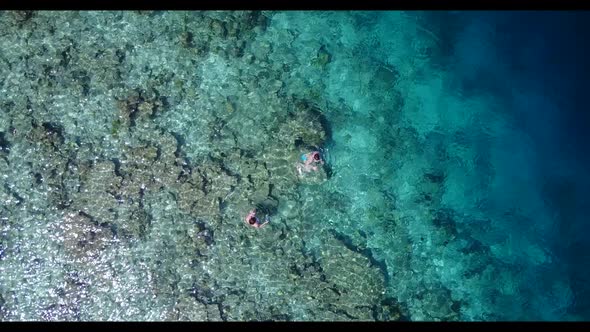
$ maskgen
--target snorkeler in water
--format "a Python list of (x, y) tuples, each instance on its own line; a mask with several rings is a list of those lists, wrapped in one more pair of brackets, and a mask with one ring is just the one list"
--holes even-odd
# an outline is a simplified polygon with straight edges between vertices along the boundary
[(270, 219), (268, 215), (265, 216), (265, 221), (261, 224), (259, 218), (256, 217), (256, 209), (252, 209), (245, 218), (245, 222), (250, 226), (256, 228), (260, 228), (264, 226), (270, 222)]
[(323, 166), (324, 162), (319, 151), (313, 151), (306, 154), (301, 155), (301, 161), (304, 163), (297, 163), (297, 170), (299, 175), (302, 175), (303, 172), (317, 171), (318, 169), (317, 164), (322, 164)]

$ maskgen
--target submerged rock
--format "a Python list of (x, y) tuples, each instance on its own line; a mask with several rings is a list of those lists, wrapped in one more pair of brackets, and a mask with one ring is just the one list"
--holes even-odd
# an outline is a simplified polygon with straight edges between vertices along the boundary
[(95, 258), (110, 244), (114, 237), (114, 235), (108, 227), (97, 225), (90, 216), (82, 212), (67, 212), (64, 216), (59, 226), (64, 247), (68, 253), (72, 255), (77, 259), (85, 260)]

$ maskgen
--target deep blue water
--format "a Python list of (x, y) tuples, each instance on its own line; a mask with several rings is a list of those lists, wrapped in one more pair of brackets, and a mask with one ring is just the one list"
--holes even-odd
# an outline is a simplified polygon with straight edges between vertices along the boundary
[[(542, 192), (546, 211), (538, 211), (539, 215), (548, 214), (553, 216), (551, 230), (538, 234), (551, 247), (557, 264), (562, 266), (575, 295), (569, 312), (586, 318), (590, 317), (589, 295), (590, 281), (590, 242), (587, 235), (590, 228), (587, 206), (589, 206), (590, 162), (588, 144), (590, 140), (590, 112), (588, 106), (588, 93), (590, 86), (590, 49), (587, 41), (590, 37), (590, 12), (472, 12), (458, 14), (467, 21), (466, 31), (473, 29), (480, 32), (457, 38), (457, 44), (464, 45), (457, 53), (463, 63), (484, 72), (478, 79), (487, 80), (486, 75), (492, 75), (501, 89), (519, 90), (511, 99), (508, 108), (518, 119), (518, 125), (532, 140), (531, 148), (537, 156), (529, 165), (513, 164), (511, 171), (516, 176), (535, 172), (534, 182)], [(469, 48), (487, 41), (490, 48), (489, 52), (481, 53)], [(537, 278), (552, 278), (551, 270), (541, 274)], [(518, 147), (523, 143), (512, 140), (511, 145)], [(494, 37), (490, 37), (488, 28), (495, 31)], [(466, 77), (474, 72), (465, 72)], [(543, 293), (547, 289), (537, 289)]]

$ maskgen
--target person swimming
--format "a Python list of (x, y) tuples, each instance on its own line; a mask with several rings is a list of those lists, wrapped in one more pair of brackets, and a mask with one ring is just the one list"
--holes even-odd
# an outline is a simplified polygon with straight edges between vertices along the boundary
[(302, 175), (304, 171), (305, 173), (313, 171), (318, 171), (318, 168), (316, 164), (324, 165), (324, 162), (319, 151), (313, 151), (306, 154), (301, 154), (301, 161), (304, 163), (298, 163), (297, 167), (298, 175)]
[(270, 219), (268, 215), (265, 216), (265, 221), (261, 224), (259, 218), (256, 217), (256, 209), (252, 209), (245, 218), (245, 222), (250, 226), (256, 228), (260, 228), (264, 226), (270, 222)]

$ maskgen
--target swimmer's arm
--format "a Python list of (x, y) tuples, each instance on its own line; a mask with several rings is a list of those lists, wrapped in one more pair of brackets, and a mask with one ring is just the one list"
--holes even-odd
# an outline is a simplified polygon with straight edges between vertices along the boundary
[(265, 217), (265, 222), (259, 225), (261, 226), (258, 227), (262, 227), (270, 222), (270, 219), (268, 215)]

